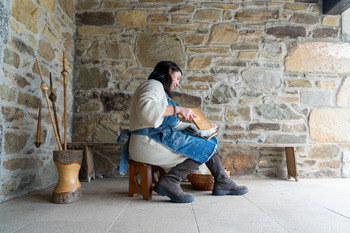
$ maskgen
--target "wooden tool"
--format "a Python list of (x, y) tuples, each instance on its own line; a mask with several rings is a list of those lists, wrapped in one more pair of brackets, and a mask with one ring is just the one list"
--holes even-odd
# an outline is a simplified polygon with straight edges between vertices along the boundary
[[(192, 112), (198, 117), (192, 119), (192, 120), (199, 130), (207, 130), (213, 128), (213, 126), (209, 120), (204, 114), (201, 110), (200, 108), (191, 108)], [(178, 115), (179, 118), (183, 118), (183, 116), (179, 114)]]
[(37, 131), (35, 145), (38, 149), (39, 148), (41, 144), (40, 140), (41, 128), (41, 112), (42, 102), (40, 99), (39, 107), (37, 127)]
[(57, 98), (53, 91), (53, 87), (52, 80), (51, 71), (50, 74), (50, 92), (51, 92), (49, 96), (50, 101), (51, 99), (52, 105), (54, 116), (56, 126), (58, 137), (60, 141), (60, 145), (61, 143), (62, 145), (61, 140), (59, 127), (57, 113), (56, 109), (55, 102)]
[(69, 73), (68, 72), (66, 69), (65, 56), (65, 52), (63, 52), (63, 69), (61, 73), (63, 75), (64, 81), (64, 150), (67, 150), (67, 77)]
[(36, 61), (39, 71), (40, 76), (42, 81), (41, 85), (41, 89), (43, 92), (44, 93), (47, 104), (49, 111), (51, 123), (53, 128), (56, 139), (58, 144), (59, 150), (62, 150), (62, 145), (60, 143), (60, 139), (58, 138), (57, 129), (55, 125), (51, 108), (48, 96), (49, 86), (44, 82), (40, 66), (38, 61), (36, 58)]

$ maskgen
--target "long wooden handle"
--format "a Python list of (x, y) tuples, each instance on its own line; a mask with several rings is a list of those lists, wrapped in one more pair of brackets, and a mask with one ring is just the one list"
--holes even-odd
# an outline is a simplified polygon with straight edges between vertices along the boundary
[(51, 72), (50, 73), (50, 92), (51, 92), (49, 96), (50, 101), (51, 99), (52, 105), (54, 116), (57, 132), (59, 140), (60, 140), (60, 144), (62, 144), (61, 142), (61, 138), (60, 133), (58, 120), (56, 108), (55, 103), (57, 97), (56, 96), (53, 91), (53, 86)]
[(45, 96), (47, 104), (49, 111), (51, 123), (53, 128), (56, 139), (58, 144), (59, 150), (62, 150), (62, 145), (60, 143), (60, 139), (58, 138), (57, 129), (55, 125), (54, 118), (53, 120), (53, 115), (52, 113), (50, 104), (48, 95), (49, 87), (43, 80), (43, 78), (40, 66), (38, 61), (36, 58), (36, 61), (39, 71), (40, 76), (42, 81), (41, 85), (41, 89), (43, 92)]
[(48, 89), (49, 89), (48, 85), (44, 82), (42, 82), (41, 87), (41, 88), (44, 93), (46, 100), (48, 106), (49, 112), (51, 123), (53, 128), (57, 143), (58, 143), (59, 150), (62, 150), (62, 146), (59, 137), (58, 139), (57, 129), (54, 121), (52, 112), (48, 95)]
[(68, 72), (66, 69), (65, 54), (63, 51), (63, 71), (60, 73), (63, 75), (64, 81), (64, 150), (67, 150), (67, 77), (69, 73)]
[(35, 145), (38, 149), (39, 148), (41, 144), (40, 140), (41, 132), (41, 114), (42, 102), (40, 99), (39, 108), (38, 116), (37, 125), (37, 131)]

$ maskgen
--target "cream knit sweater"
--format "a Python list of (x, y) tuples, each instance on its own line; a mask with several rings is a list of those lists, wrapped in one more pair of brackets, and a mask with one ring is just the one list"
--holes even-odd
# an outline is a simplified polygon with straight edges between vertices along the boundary
[[(163, 120), (163, 115), (168, 104), (163, 86), (159, 81), (153, 80), (147, 80), (138, 87), (135, 92), (132, 99), (130, 111), (130, 131), (150, 127), (156, 128), (160, 126)], [(180, 154), (175, 153), (159, 143), (151, 139), (147, 136), (131, 134), (129, 149), (131, 159), (137, 161), (159, 166), (168, 171), (186, 159), (186, 157)], [(179, 121), (176, 127), (177, 131), (184, 129), (190, 124)]]

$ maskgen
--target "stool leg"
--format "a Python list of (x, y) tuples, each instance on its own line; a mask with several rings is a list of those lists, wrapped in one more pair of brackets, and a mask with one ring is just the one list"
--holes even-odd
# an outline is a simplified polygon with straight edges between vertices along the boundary
[(129, 197), (136, 197), (137, 195), (137, 188), (138, 184), (137, 183), (137, 179), (136, 166), (133, 164), (129, 163)]
[(144, 167), (143, 168), (140, 175), (141, 175), (141, 190), (143, 197), (144, 200), (152, 200), (152, 167), (149, 165), (148, 165)]

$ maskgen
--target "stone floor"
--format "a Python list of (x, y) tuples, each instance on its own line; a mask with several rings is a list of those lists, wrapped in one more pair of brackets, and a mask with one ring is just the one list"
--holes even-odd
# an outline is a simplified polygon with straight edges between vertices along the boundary
[(167, 198), (154, 194), (152, 201), (144, 201), (139, 194), (136, 198), (127, 197), (128, 181), (125, 177), (113, 179), (101, 179), (82, 183), (83, 189), (83, 196), (77, 203), (64, 205), (50, 203), (50, 196), (53, 190), (53, 186), (7, 202), (0, 204), (0, 232), (75, 232), (126, 232), (130, 233), (137, 232), (179, 232), (183, 233), (208, 232), (220, 233), (225, 232), (265, 232), (269, 233), (278, 232), (315, 232), (320, 233), (324, 232), (341, 233), (350, 232), (350, 179), (303, 179), (298, 182), (291, 180), (241, 179), (235, 182), (247, 185), (249, 189), (249, 193), (243, 196), (212, 196), (209, 191), (200, 191), (192, 190), (191, 185), (187, 183), (182, 184), (184, 189), (193, 193), (195, 198), (194, 203), (180, 204), (171, 203)]

